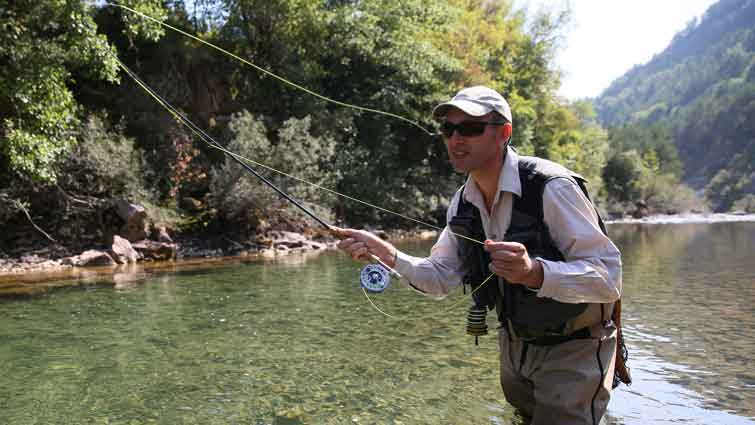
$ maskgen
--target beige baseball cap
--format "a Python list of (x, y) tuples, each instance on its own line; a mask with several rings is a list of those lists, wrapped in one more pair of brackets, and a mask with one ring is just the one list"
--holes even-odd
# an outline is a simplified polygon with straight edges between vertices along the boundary
[(440, 104), (434, 108), (433, 115), (435, 119), (440, 119), (445, 116), (448, 111), (451, 107), (455, 107), (472, 116), (478, 117), (494, 111), (503, 116), (507, 121), (512, 122), (512, 116), (510, 107), (507, 101), (496, 91), (484, 86), (473, 86), (460, 91), (449, 101)]

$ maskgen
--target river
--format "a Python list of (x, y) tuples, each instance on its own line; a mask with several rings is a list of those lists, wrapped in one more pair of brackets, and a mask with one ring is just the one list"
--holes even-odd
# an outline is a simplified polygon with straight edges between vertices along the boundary
[[(293, 256), (266, 262), (231, 262), (183, 269), (143, 271), (84, 280), (78, 285), (0, 299), (0, 424), (517, 424), (498, 384), (497, 344), (494, 335), (482, 336), (478, 347), (464, 331), (467, 302), (458, 293), (440, 301), (425, 298), (394, 282), (384, 294), (370, 296), (376, 306), (399, 320), (380, 314), (366, 299), (357, 282), (360, 266), (334, 251), (311, 258)], [(699, 224), (611, 224), (608, 231), (622, 251), (625, 264), (623, 314), (634, 384), (615, 390), (604, 424), (755, 424), (755, 375), (749, 363), (755, 354), (755, 222)], [(428, 250), (430, 244), (417, 242), (402, 246), (417, 255)]]

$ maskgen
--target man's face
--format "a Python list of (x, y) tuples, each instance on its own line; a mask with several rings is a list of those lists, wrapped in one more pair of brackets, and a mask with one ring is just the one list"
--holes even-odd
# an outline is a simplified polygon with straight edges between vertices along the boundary
[[(486, 125), (483, 132), (478, 135), (471, 135), (465, 136), (461, 135), (459, 130), (455, 130), (450, 136), (444, 135), (444, 139), (451, 164), (457, 172), (467, 173), (490, 166), (492, 162), (499, 166), (503, 149), (506, 139), (501, 125)], [(471, 116), (456, 108), (451, 108), (445, 117), (445, 122), (456, 125), (471, 121), (491, 123), (501, 119), (496, 119), (493, 113), (478, 117)]]

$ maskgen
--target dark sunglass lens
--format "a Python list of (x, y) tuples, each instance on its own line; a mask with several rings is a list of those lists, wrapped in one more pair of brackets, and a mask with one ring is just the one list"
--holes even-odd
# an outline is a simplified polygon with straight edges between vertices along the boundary
[(461, 137), (475, 137), (481, 135), (485, 130), (487, 122), (471, 121), (465, 121), (457, 124), (446, 122), (443, 123), (440, 129), (445, 138), (452, 138), (454, 131), (458, 132)]
[(440, 129), (443, 135), (448, 138), (452, 137), (453, 133), (457, 126), (453, 124), (448, 122), (444, 122), (441, 127)]
[(466, 121), (461, 123), (457, 127), (458, 132), (461, 136), (468, 137), (479, 136), (485, 131), (486, 123), (484, 122), (470, 121)]

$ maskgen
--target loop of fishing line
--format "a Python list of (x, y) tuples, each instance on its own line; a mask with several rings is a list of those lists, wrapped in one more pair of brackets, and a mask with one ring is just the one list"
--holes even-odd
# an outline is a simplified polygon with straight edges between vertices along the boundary
[[(400, 317), (389, 314), (378, 307), (372, 300), (366, 290), (362, 288), (363, 293), (373, 308), (385, 316), (398, 321), (413, 321), (422, 320), (446, 314), (451, 311), (465, 301), (465, 297), (444, 309), (430, 314), (417, 317)], [(486, 284), (496, 274), (492, 273), (469, 294), (471, 296)]]
[(431, 136), (436, 134), (429, 131), (418, 122), (400, 115), (385, 111), (356, 105), (336, 100), (313, 91), (301, 85), (295, 83), (247, 60), (225, 49), (191, 34), (153, 17), (121, 4), (105, 2), (104, 5), (121, 8), (192, 39), (212, 48), (249, 66), (260, 72), (276, 79), (281, 82), (313, 96), (327, 102), (344, 107), (366, 112), (373, 113), (390, 117), (406, 122), (420, 129), (425, 133)]
[[(210, 138), (186, 117), (179, 113), (131, 70), (116, 57), (117, 64), (146, 92), (178, 121), (189, 129), (198, 137), (211, 148), (216, 149), (241, 161), (254, 164), (279, 174), (328, 192), (340, 197), (351, 200), (426, 226), (443, 231), (440, 227), (424, 222), (394, 211), (386, 209), (359, 199), (317, 184), (250, 159), (229, 150), (225, 148)], [(411, 321), (424, 319), (448, 312), (465, 300), (463, 298), (446, 309), (436, 313), (416, 318), (401, 318), (387, 313), (378, 307), (371, 299), (363, 286), (362, 290), (370, 303), (378, 312), (390, 318), (403, 321)], [(484, 244), (484, 242), (447, 230), (451, 234), (479, 244)], [(492, 274), (473, 290), (472, 294), (484, 286), (495, 274)]]
[[(251, 159), (231, 151), (217, 143), (212, 143), (206, 140), (206, 137), (194, 128), (199, 128), (185, 117), (175, 112), (173, 107), (158, 95), (142, 80), (117, 58), (116, 59), (118, 65), (141, 87), (148, 93), (181, 123), (191, 130), (191, 131), (211, 148), (218, 150), (244, 162), (255, 165), (291, 179), (332, 194), (336, 196), (356, 202), (380, 211), (420, 224), (438, 231), (443, 231), (443, 228), (421, 220), (413, 218), (396, 211), (390, 210), (346, 194), (337, 191), (310, 181)], [(445, 230), (450, 234), (463, 239), (476, 243), (484, 245), (484, 242), (449, 230)]]
[[(230, 156), (243, 165), (252, 164), (332, 194), (428, 227), (438, 231), (444, 231), (440, 227), (373, 204), (323, 186), (243, 156), (229, 150), (213, 140), (186, 117), (178, 112), (116, 57), (117, 64), (145, 91), (176, 119), (209, 146)], [(222, 48), (147, 15), (123, 5), (110, 3), (105, 3), (106, 5), (118, 7), (131, 12), (215, 49), (253, 68), (297, 89), (328, 102), (345, 107), (392, 117), (409, 123), (419, 128), (429, 135), (433, 135), (417, 122), (396, 114), (346, 103), (329, 98), (290, 81), (250, 62)], [(464, 301), (463, 299), (447, 308), (436, 313), (416, 318), (401, 318), (387, 313), (378, 307), (370, 298), (363, 284), (362, 289), (369, 303), (379, 312), (387, 317), (397, 320), (407, 321), (420, 320), (446, 313)], [(268, 182), (247, 165), (247, 169), (285, 197), (294, 203), (313, 218), (328, 228), (332, 227), (323, 221), (297, 202)], [(480, 244), (484, 242), (445, 229), (449, 234)], [(473, 294), (488, 282), (495, 274), (491, 274), (471, 292)], [(393, 273), (399, 274), (391, 269)]]

